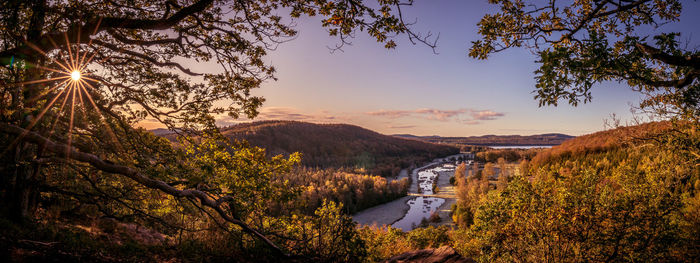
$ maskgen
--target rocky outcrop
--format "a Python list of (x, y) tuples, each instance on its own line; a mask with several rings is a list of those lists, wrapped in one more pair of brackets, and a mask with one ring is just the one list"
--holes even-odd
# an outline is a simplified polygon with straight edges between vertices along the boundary
[(466, 258), (457, 253), (452, 247), (444, 246), (439, 248), (433, 249), (426, 249), (407, 252), (393, 257), (388, 259), (383, 262), (388, 263), (402, 263), (406, 262), (417, 263), (474, 263), (475, 261), (469, 258)]

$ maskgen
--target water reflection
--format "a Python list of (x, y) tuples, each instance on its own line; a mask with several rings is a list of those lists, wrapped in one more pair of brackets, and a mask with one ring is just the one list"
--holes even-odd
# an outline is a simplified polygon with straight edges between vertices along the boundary
[(399, 228), (405, 231), (411, 230), (418, 226), (424, 218), (429, 218), (430, 214), (443, 204), (445, 200), (441, 198), (419, 196), (408, 201), (409, 207), (410, 207), (405, 216), (401, 219), (393, 224), (392, 227)]
[[(414, 229), (416, 226), (420, 225), (422, 220), (429, 218), (432, 212), (437, 210), (445, 201), (443, 198), (424, 196), (419, 196), (407, 201), (409, 208), (404, 217), (397, 221), (391, 226), (407, 231)], [(455, 166), (452, 164), (443, 164), (435, 167), (422, 170), (418, 169), (417, 179), (420, 193), (424, 195), (430, 195), (434, 194), (433, 189), (433, 185), (434, 185), (439, 173), (449, 176), (449, 174), (454, 172)]]

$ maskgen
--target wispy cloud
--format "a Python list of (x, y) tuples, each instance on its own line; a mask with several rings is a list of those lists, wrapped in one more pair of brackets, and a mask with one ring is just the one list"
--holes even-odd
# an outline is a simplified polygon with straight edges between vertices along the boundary
[[(324, 110), (313, 113), (306, 113), (294, 108), (280, 107), (268, 107), (264, 108), (261, 108), (259, 114), (254, 120), (289, 120), (310, 122), (323, 123), (346, 122), (347, 118), (334, 115), (329, 112)], [(241, 122), (249, 121), (252, 119), (242, 118), (237, 120), (227, 116), (217, 120), (217, 125), (228, 125)]]
[(480, 111), (471, 111), (471, 116), (476, 120), (494, 120), (505, 115), (504, 113), (496, 112), (489, 110), (482, 110)]
[(443, 121), (447, 121), (451, 119), (452, 118), (465, 113), (469, 110), (465, 109), (451, 110), (442, 110), (434, 109), (425, 108), (421, 109), (415, 110), (415, 113), (425, 115), (423, 116), (427, 116), (428, 119), (431, 119)]
[(368, 112), (365, 114), (376, 116), (380, 116), (394, 119), (396, 118), (405, 117), (410, 115), (414, 112), (411, 111), (397, 110), (378, 110), (380, 111)]
[(452, 110), (443, 110), (431, 108), (420, 108), (422, 109), (408, 110), (383, 110), (368, 112), (365, 113), (368, 115), (393, 119), (408, 117), (416, 117), (430, 120), (447, 121), (454, 121), (469, 125), (473, 125), (478, 124), (483, 121), (495, 120), (506, 115), (505, 113), (492, 111), (493, 110), (484, 110), (468, 109), (464, 108)]

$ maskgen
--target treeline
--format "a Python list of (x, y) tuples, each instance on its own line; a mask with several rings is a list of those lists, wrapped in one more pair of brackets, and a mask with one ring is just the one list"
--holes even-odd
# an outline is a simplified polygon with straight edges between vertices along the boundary
[(358, 174), (351, 171), (340, 169), (315, 169), (302, 167), (280, 177), (278, 181), (284, 181), (291, 187), (298, 188), (301, 192), (296, 198), (288, 202), (273, 205), (274, 213), (284, 214), (290, 211), (295, 210), (305, 214), (313, 214), (315, 210), (321, 206), (325, 200), (343, 204), (343, 213), (349, 214), (405, 196), (410, 185), (408, 178), (404, 178), (400, 180), (389, 181), (383, 177), (364, 174)]
[(484, 162), (489, 162), (493, 163), (497, 162), (501, 158), (508, 162), (514, 162), (522, 160), (532, 160), (539, 153), (546, 150), (539, 148), (535, 148), (531, 149), (489, 149), (475, 153), (475, 161)]
[(487, 135), (481, 136), (459, 137), (424, 136), (402, 135), (395, 135), (400, 137), (416, 139), (434, 143), (458, 145), (478, 145), (483, 146), (506, 145), (519, 145), (523, 146), (532, 145), (558, 145), (565, 141), (574, 137), (569, 135), (553, 133), (554, 134), (545, 134), (524, 136), (520, 135)]
[(397, 175), (401, 169), (406, 168), (414, 164), (424, 163), (436, 158), (459, 153), (459, 148), (445, 145), (441, 145), (415, 140), (404, 139), (380, 134), (357, 126), (342, 124), (318, 124), (290, 121), (261, 121), (235, 125), (222, 129), (222, 133), (230, 139), (245, 140), (252, 145), (265, 148), (270, 156), (281, 154), (286, 156), (294, 152), (299, 152), (303, 154), (302, 162), (304, 166), (315, 168), (354, 168), (359, 173), (365, 173), (387, 177)]

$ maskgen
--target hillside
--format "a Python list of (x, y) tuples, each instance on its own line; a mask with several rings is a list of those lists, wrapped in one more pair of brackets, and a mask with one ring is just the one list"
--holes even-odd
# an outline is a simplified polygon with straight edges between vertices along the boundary
[(498, 146), (512, 145), (517, 146), (540, 145), (558, 145), (565, 141), (575, 137), (569, 135), (554, 133), (545, 134), (525, 136), (517, 135), (487, 135), (481, 136), (459, 137), (424, 136), (418, 136), (403, 134), (393, 135), (402, 138), (418, 140), (434, 143), (458, 145)]
[(670, 122), (652, 122), (633, 126), (627, 126), (580, 136), (565, 141), (559, 145), (547, 150), (541, 152), (533, 159), (533, 163), (540, 164), (563, 158), (607, 151), (616, 149), (641, 140), (652, 137), (656, 134), (661, 134), (670, 128)]
[(299, 152), (303, 153), (302, 164), (309, 167), (330, 168), (348, 167), (355, 168), (361, 168), (370, 173), (383, 176), (396, 175), (401, 169), (411, 165), (429, 161), (435, 158), (458, 153), (459, 149), (455, 147), (434, 144), (415, 140), (411, 140), (384, 135), (356, 126), (344, 124), (318, 124), (290, 121), (262, 121), (239, 124), (222, 129), (222, 133), (227, 137), (233, 139), (244, 139), (252, 145), (258, 146), (266, 149), (270, 155), (282, 154), (286, 155), (293, 152)]

